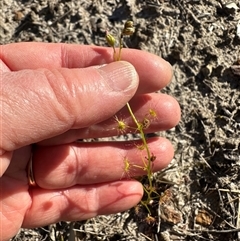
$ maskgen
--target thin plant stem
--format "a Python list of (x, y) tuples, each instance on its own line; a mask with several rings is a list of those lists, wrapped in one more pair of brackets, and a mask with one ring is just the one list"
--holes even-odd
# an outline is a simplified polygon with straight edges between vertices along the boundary
[(145, 137), (142, 126), (137, 120), (133, 112), (129, 103), (126, 104), (126, 105), (131, 116), (137, 127), (138, 132), (139, 131), (141, 138), (143, 142), (144, 147), (147, 153), (147, 167), (146, 165), (148, 179), (149, 183), (149, 190), (151, 190), (146, 193), (150, 194), (148, 196), (148, 199), (152, 199), (149, 196), (152, 192), (153, 191), (151, 191), (153, 187), (152, 184), (152, 167), (151, 154)]
[[(146, 196), (146, 200), (140, 202), (144, 205), (150, 214), (150, 210), (148, 206), (148, 205), (152, 199), (152, 194), (157, 192), (154, 189), (152, 180), (153, 170), (152, 172), (153, 166), (153, 162), (155, 159), (155, 155), (151, 154), (144, 132), (145, 126), (144, 128), (144, 123), (139, 122), (134, 114), (130, 105), (129, 102), (126, 105), (130, 115), (132, 119), (136, 126), (137, 127), (133, 129), (136, 129), (140, 135), (142, 141), (143, 149), (145, 149), (147, 155), (145, 157), (147, 161), (146, 162), (144, 158), (142, 158), (144, 167), (143, 165), (142, 170), (146, 170), (146, 174), (148, 179), (148, 186), (144, 185), (143, 184), (143, 189)], [(113, 47), (113, 57), (114, 61), (120, 61), (121, 59), (122, 50), (123, 46), (123, 37), (132, 35), (134, 31), (133, 22), (128, 20), (125, 24), (120, 36), (119, 37), (119, 49), (120, 50), (116, 51), (115, 44), (115, 40), (113, 36), (109, 34), (106, 35), (107, 43), (108, 41), (109, 45)]]

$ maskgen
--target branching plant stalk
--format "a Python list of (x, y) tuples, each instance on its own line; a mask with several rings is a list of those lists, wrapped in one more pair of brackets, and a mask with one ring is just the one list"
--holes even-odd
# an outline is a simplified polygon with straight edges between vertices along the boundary
[[(147, 186), (143, 185), (144, 192), (146, 196), (145, 195), (145, 199), (140, 202), (145, 206), (149, 213), (150, 213), (150, 211), (148, 207), (148, 205), (152, 199), (152, 194), (155, 193), (152, 180), (153, 170), (152, 172), (153, 167), (153, 163), (155, 159), (155, 157), (150, 151), (144, 132), (145, 127), (143, 122), (138, 121), (129, 103), (129, 101), (126, 105), (132, 119), (136, 126), (134, 128), (140, 135), (142, 142), (143, 149), (145, 150), (147, 155), (146, 154), (145, 160), (143, 157), (143, 167), (139, 167), (146, 171), (146, 173), (148, 180), (148, 184)], [(123, 29), (119, 37), (119, 50), (117, 53), (115, 46), (115, 39), (111, 34), (107, 33), (106, 34), (106, 39), (108, 43), (113, 49), (113, 57), (114, 61), (120, 61), (123, 47), (123, 37), (126, 36), (131, 36), (134, 32), (133, 22), (128, 20), (125, 24)], [(153, 110), (149, 110), (150, 115), (149, 113), (148, 115), (152, 116), (151, 112), (152, 113), (156, 114)], [(147, 120), (147, 124), (149, 122), (149, 118), (144, 118)], [(122, 128), (122, 124), (121, 122), (121, 126)]]

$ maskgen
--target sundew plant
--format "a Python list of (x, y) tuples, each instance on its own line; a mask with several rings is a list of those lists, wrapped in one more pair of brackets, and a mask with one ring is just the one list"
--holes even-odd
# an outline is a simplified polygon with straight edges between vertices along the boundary
[[(131, 177), (131, 169), (141, 168), (146, 174), (147, 182), (143, 184), (144, 194), (141, 203), (148, 210), (149, 214), (151, 214), (148, 206), (153, 198), (153, 194), (157, 194), (154, 187), (153, 182), (153, 167), (156, 157), (151, 151), (148, 145), (146, 137), (144, 131), (151, 125), (151, 121), (157, 117), (156, 113), (153, 109), (149, 109), (142, 120), (138, 120), (133, 111), (129, 103), (127, 103), (126, 106), (135, 126), (129, 126), (122, 118), (121, 120), (115, 117), (116, 125), (117, 130), (121, 133), (125, 133), (128, 131), (133, 131), (139, 134), (142, 143), (140, 145), (136, 145), (136, 148), (145, 153), (144, 155), (141, 155), (142, 165), (138, 165), (132, 164), (130, 160), (125, 156), (123, 160), (124, 166), (124, 171), (128, 177)], [(134, 32), (134, 27), (132, 21), (126, 21), (123, 28), (120, 33), (117, 39), (112, 35), (108, 32), (106, 32), (106, 40), (109, 45), (113, 48), (113, 61), (121, 61), (121, 55), (124, 50), (123, 45), (124, 38), (131, 36)]]

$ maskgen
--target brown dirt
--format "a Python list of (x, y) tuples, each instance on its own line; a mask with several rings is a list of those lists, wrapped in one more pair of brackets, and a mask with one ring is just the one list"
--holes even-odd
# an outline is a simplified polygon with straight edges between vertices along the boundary
[[(47, 227), (31, 230), (23, 230), (11, 240), (60, 240), (61, 235), (66, 240), (83, 240), (218, 240), (240, 240), (240, 192), (239, 187), (240, 159), (240, 4), (238, 0), (233, 1), (215, 0), (165, 0), (147, 1), (139, 0), (105, 1), (101, 0), (91, 1), (65, 1), (57, 0), (51, 1), (3, 0), (0, 22), (0, 43), (28, 41), (60, 42), (105, 45), (105, 30), (109, 29), (113, 33), (117, 33), (122, 28), (124, 20), (133, 19), (136, 28), (136, 32), (127, 46), (149, 51), (163, 57), (173, 65), (174, 75), (172, 82), (164, 91), (169, 94), (175, 96), (181, 105), (182, 113), (181, 123), (175, 128), (161, 134), (170, 139), (174, 144), (176, 151), (174, 159), (168, 168), (154, 177), (161, 193), (160, 202), (155, 203), (155, 221), (147, 223), (145, 217), (136, 217), (133, 210), (115, 215), (102, 216), (83, 222), (77, 222), (71, 223), (63, 222)], [(168, 184), (162, 184), (161, 180), (167, 180)]]

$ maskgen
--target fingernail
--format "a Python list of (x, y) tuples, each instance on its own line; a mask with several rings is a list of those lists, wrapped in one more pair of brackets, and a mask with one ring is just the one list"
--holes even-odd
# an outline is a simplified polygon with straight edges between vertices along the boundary
[(117, 61), (119, 62), (114, 62), (110, 64), (104, 66), (100, 68), (101, 72), (101, 73), (109, 86), (114, 91), (127, 91), (134, 88), (137, 88), (139, 81), (138, 75), (135, 69), (130, 63), (123, 61)]

